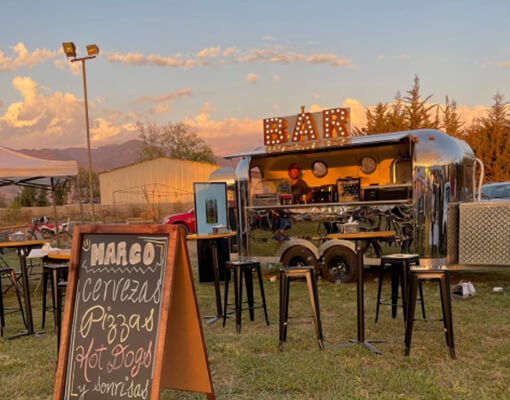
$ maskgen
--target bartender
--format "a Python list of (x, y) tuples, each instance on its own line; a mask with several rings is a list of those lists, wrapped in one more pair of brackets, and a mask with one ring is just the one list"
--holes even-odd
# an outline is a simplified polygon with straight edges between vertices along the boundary
[(291, 192), (294, 197), (298, 197), (301, 199), (304, 194), (306, 197), (306, 201), (311, 200), (312, 196), (312, 192), (310, 188), (306, 182), (302, 179), (300, 179), (300, 168), (298, 164), (293, 163), (288, 166), (288, 174), (290, 179), (291, 187)]

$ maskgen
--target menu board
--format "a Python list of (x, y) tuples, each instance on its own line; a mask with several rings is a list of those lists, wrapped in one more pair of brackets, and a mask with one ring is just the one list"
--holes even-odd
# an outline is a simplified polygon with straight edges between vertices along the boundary
[(207, 394), (208, 399), (214, 399), (214, 395), (186, 245), (179, 229), (169, 226), (78, 226), (74, 232), (65, 309), (54, 396), (54, 400), (159, 399), (160, 388), (166, 388), (193, 391)]
[(109, 235), (84, 235), (80, 253), (80, 275), (78, 279), (75, 300), (75, 309), (71, 330), (71, 343), (68, 360), (65, 398), (93, 399), (112, 398), (147, 399), (150, 393), (154, 364), (154, 354), (158, 328), (167, 251), (168, 247), (168, 236)]

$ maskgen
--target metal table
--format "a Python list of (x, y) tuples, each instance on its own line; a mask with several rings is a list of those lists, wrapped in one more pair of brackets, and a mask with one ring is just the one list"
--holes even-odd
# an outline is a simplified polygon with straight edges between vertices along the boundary
[(213, 272), (217, 312), (215, 316), (205, 316), (204, 318), (208, 319), (207, 323), (208, 325), (213, 323), (224, 317), (222, 306), (220, 285), (219, 268), (218, 262), (217, 243), (215, 239), (233, 237), (237, 235), (237, 232), (227, 232), (229, 233), (215, 234), (204, 234), (206, 235), (193, 234), (187, 235), (187, 240), (210, 240), (208, 242), (212, 252)]
[(9, 339), (13, 339), (24, 336), (33, 335), (38, 336), (45, 332), (35, 332), (34, 330), (32, 310), (31, 304), (29, 282), (28, 277), (28, 273), (26, 265), (26, 258), (27, 256), (33, 248), (40, 247), (48, 241), (45, 240), (35, 240), (31, 241), (7, 242), (0, 242), (0, 251), (6, 248), (12, 248), (16, 249), (19, 256), (22, 279), (25, 313), (27, 320), (27, 330), (19, 333), (8, 338)]
[(365, 339), (364, 312), (364, 280), (363, 257), (365, 252), (373, 241), (381, 239), (390, 239), (395, 237), (396, 233), (392, 231), (376, 231), (374, 232), (365, 232), (345, 234), (331, 234), (327, 235), (327, 239), (337, 239), (352, 240), (356, 242), (357, 260), (357, 340), (349, 340), (349, 344), (341, 345), (342, 347), (359, 344), (371, 351), (379, 355), (383, 353), (370, 343), (379, 343), (384, 341), (378, 340), (371, 340)]

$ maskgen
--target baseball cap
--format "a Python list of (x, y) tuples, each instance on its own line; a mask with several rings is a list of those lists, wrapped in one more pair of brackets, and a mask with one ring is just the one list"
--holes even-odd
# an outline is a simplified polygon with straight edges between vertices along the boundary
[(291, 171), (292, 169), (296, 169), (300, 170), (300, 168), (298, 164), (297, 163), (293, 163), (288, 166), (288, 171)]

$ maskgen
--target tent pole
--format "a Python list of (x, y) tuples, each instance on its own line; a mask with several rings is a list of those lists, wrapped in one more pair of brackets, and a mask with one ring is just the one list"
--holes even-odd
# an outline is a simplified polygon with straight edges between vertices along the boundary
[(75, 180), (77, 189), (79, 203), (80, 211), (80, 216), (82, 224), (84, 222), (84, 218), (83, 207), (81, 197), (81, 189), (79, 183), (79, 172), (77, 176), (75, 176)]
[(55, 192), (55, 185), (54, 180), (55, 179), (51, 178), (52, 198), (54, 214), (54, 219), (55, 221), (56, 231), (57, 247), (60, 247), (60, 240), (59, 223), (57, 213), (56, 199)]

